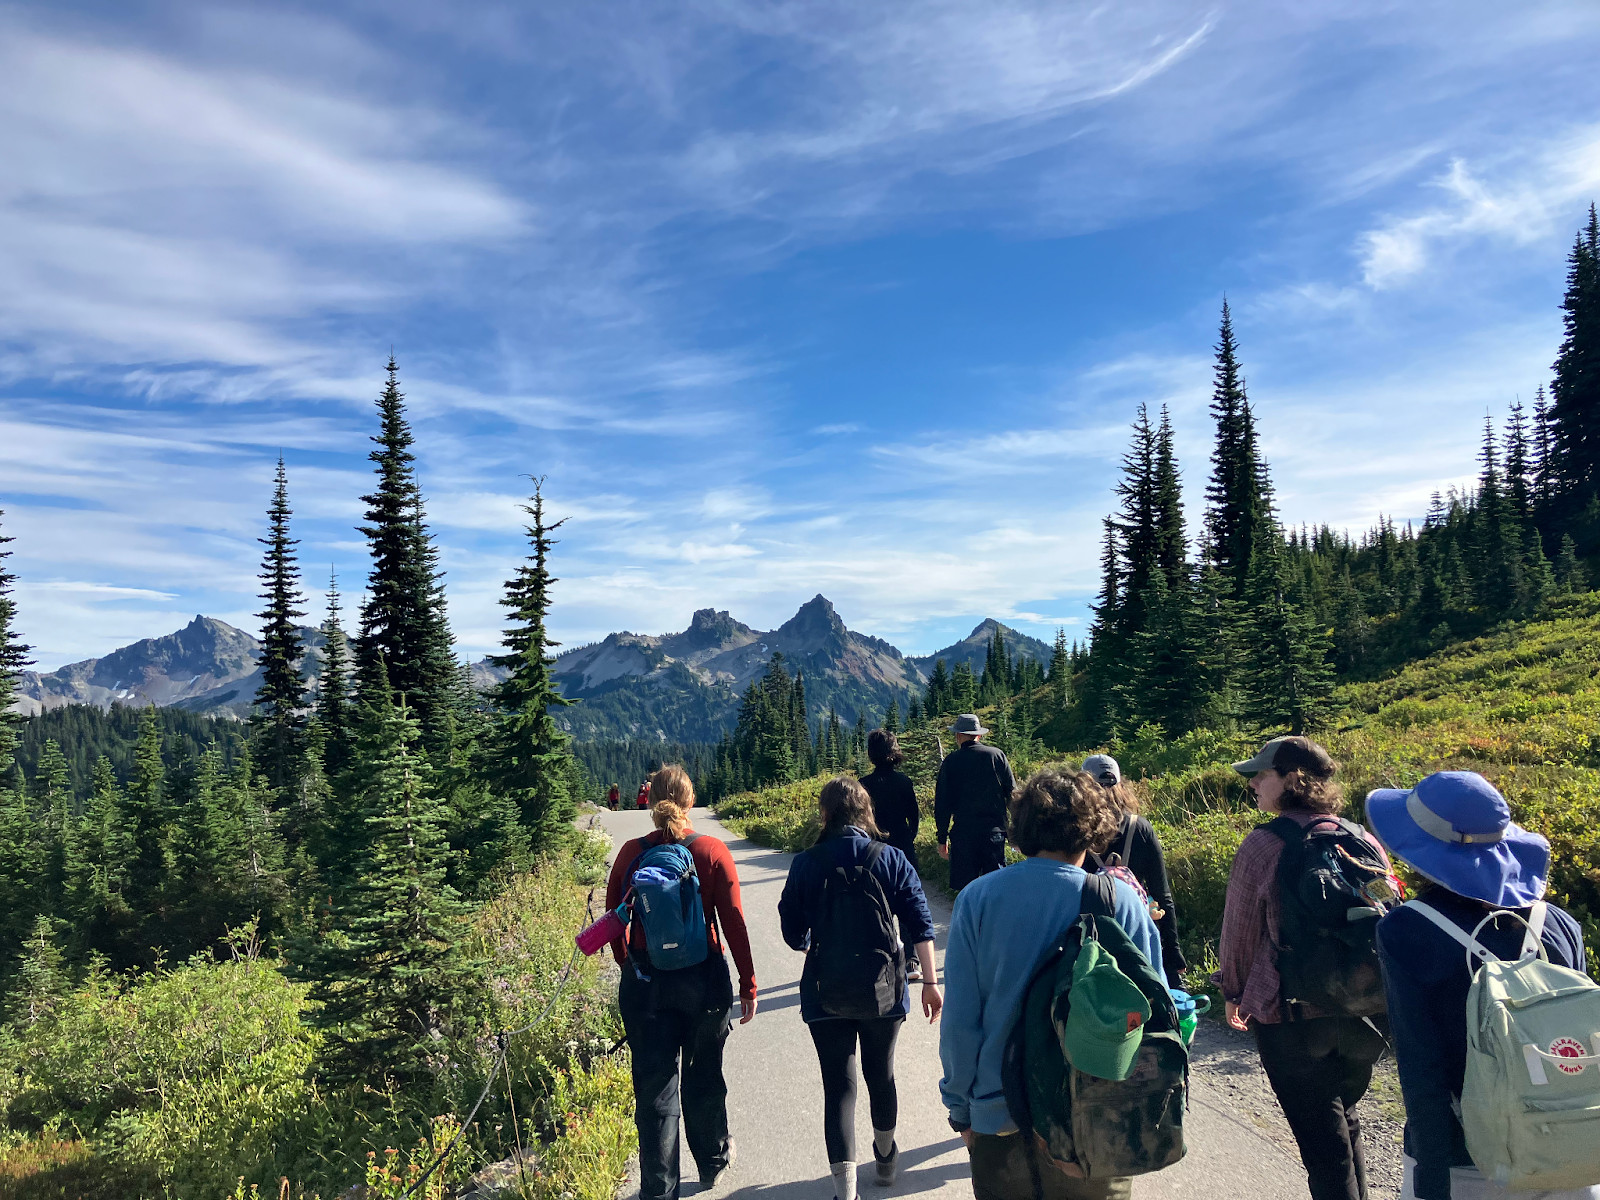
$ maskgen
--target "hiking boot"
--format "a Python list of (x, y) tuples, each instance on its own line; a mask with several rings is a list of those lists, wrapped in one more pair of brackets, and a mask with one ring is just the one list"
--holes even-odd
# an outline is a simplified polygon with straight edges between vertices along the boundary
[(886, 1156), (879, 1157), (874, 1146), (874, 1155), (876, 1170), (875, 1182), (877, 1186), (884, 1187), (892, 1186), (897, 1176), (899, 1151), (897, 1143), (891, 1145), (890, 1153)]
[(734, 1141), (730, 1136), (727, 1143), (726, 1153), (722, 1162), (713, 1164), (708, 1168), (702, 1170), (700, 1177), (700, 1188), (702, 1192), (711, 1190), (734, 1164), (736, 1157), (736, 1147)]

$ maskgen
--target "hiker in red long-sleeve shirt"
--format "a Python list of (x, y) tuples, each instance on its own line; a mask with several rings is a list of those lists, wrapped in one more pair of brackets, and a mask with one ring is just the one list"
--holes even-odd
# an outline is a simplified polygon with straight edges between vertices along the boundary
[(648, 848), (675, 841), (689, 851), (698, 877), (710, 952), (702, 963), (672, 971), (651, 967), (641, 922), (631, 921), (629, 940), (615, 939), (611, 949), (622, 969), (619, 1002), (631, 1052), (641, 1173), (640, 1200), (675, 1200), (679, 1193), (679, 1118), (681, 1109), (686, 1138), (700, 1173), (701, 1191), (709, 1189), (733, 1161), (734, 1147), (728, 1132), (723, 1052), (732, 1022), (733, 985), (721, 942), (724, 937), (738, 971), (741, 1024), (751, 1020), (757, 1008), (757, 988), (735, 864), (725, 844), (715, 837), (694, 834), (688, 821), (695, 797), (689, 777), (679, 765), (663, 766), (648, 783), (655, 833), (627, 842), (617, 853), (607, 885), (606, 907), (613, 910), (627, 896), (633, 864)]

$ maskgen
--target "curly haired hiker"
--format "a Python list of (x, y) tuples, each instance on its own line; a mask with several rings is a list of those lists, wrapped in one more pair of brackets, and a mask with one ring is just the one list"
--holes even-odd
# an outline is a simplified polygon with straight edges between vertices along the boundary
[(1141, 803), (1138, 793), (1123, 779), (1119, 762), (1109, 754), (1094, 754), (1085, 760), (1081, 769), (1096, 779), (1105, 790), (1112, 805), (1119, 815), (1118, 826), (1106, 845), (1098, 849), (1098, 857), (1103, 865), (1119, 865), (1128, 869), (1144, 889), (1155, 909), (1151, 914), (1160, 935), (1166, 980), (1171, 988), (1182, 988), (1182, 971), (1187, 964), (1178, 944), (1176, 908), (1161, 844), (1150, 822), (1139, 814)]
[(676, 1200), (679, 1194), (679, 1120), (681, 1112), (686, 1140), (698, 1167), (702, 1191), (712, 1186), (733, 1162), (734, 1146), (729, 1134), (722, 1052), (731, 1029), (734, 991), (722, 945), (724, 936), (738, 971), (741, 1024), (751, 1020), (757, 1009), (757, 988), (735, 864), (725, 844), (713, 836), (694, 834), (688, 818), (694, 803), (693, 787), (683, 767), (668, 764), (648, 781), (654, 833), (627, 842), (618, 852), (606, 888), (606, 908), (615, 909), (646, 874), (634, 868), (648, 856), (678, 855), (683, 862), (683, 882), (698, 888), (703, 914), (695, 913), (694, 931), (704, 930), (704, 946), (692, 947), (694, 964), (667, 970), (652, 961), (647, 931), (639, 918), (630, 922), (628, 937), (612, 943), (614, 957), (622, 967), (618, 1001), (630, 1048), (639, 1150), (642, 1200)]
[[(1479, 962), (1469, 963), (1463, 944), (1469, 940), (1494, 959), (1516, 961), (1532, 952), (1554, 966), (1582, 973), (1586, 962), (1581, 928), (1566, 911), (1541, 901), (1549, 871), (1550, 847), (1545, 838), (1513, 824), (1508, 804), (1488, 780), (1473, 772), (1431, 774), (1410, 790), (1379, 789), (1365, 800), (1369, 823), (1392, 854), (1410, 864), (1428, 883), (1417, 896), (1381, 919), (1376, 932), (1405, 1112), (1402, 1200), (1550, 1200), (1600, 1197), (1600, 1188), (1509, 1192), (1474, 1167), (1461, 1114), (1474, 1103), (1464, 1091), (1468, 1054), (1468, 997)], [(1568, 1037), (1537, 1048), (1578, 1053), (1593, 1049), (1581, 1037)], [(1600, 1162), (1600, 1143), (1591, 1129), (1584, 1138), (1591, 1164)], [(1532, 1073), (1519, 1046), (1510, 1067), (1528, 1081)], [(1580, 1110), (1568, 1097), (1550, 1103)], [(1590, 1082), (1586, 1091), (1591, 1102), (1600, 1082)], [(1541, 1073), (1561, 1079), (1559, 1071), (1541, 1067)], [(1584, 1030), (1561, 1025), (1568, 1033), (1583, 1034)], [(1530, 1090), (1554, 1091), (1547, 1083)], [(1587, 1075), (1586, 1064), (1572, 1074)]]
[[(1103, 841), (1115, 829), (1117, 818), (1102, 788), (1087, 774), (1045, 769), (1029, 779), (1010, 806), (1011, 838), (1025, 859), (973, 881), (959, 894), (953, 911), (946, 954), (946, 1001), (941, 1025), (942, 1095), (951, 1127), (959, 1132), (969, 1152), (975, 1200), (1126, 1200), (1132, 1193), (1130, 1178), (1078, 1179), (1061, 1172), (1030, 1137), (1020, 1134), (1006, 1102), (1001, 1063), (1021, 1000), (1045, 951), (1080, 917), (1088, 878), (1083, 865), (1091, 846)], [(1113, 879), (1115, 920), (1159, 976), (1162, 966), (1159, 936), (1144, 904), (1126, 882)]]
[(823, 830), (816, 845), (794, 859), (778, 906), (782, 932), (788, 946), (806, 953), (800, 984), (801, 1014), (816, 1047), (824, 1089), (824, 1139), (837, 1200), (857, 1200), (855, 1116), (857, 1054), (869, 1092), (876, 1184), (889, 1187), (897, 1175), (899, 1151), (894, 1139), (899, 1106), (894, 1073), (895, 1044), (910, 1007), (902, 945), (910, 945), (922, 965), (921, 1009), (931, 1022), (938, 1018), (943, 1003), (935, 972), (932, 919), (917, 871), (898, 849), (883, 842), (874, 820), (871, 799), (860, 781), (839, 775), (824, 785), (818, 801)]
[(1006, 811), (1016, 784), (1006, 755), (995, 747), (983, 744), (980, 739), (989, 733), (974, 714), (962, 714), (949, 728), (959, 744), (941, 763), (935, 787), (935, 821), (939, 854), (949, 861), (949, 887), (957, 892), (978, 877), (1005, 866)]
[(1280, 863), (1291, 841), (1300, 842), (1312, 827), (1335, 829), (1362, 840), (1387, 872), (1388, 862), (1376, 840), (1359, 828), (1337, 820), (1344, 798), (1334, 778), (1338, 765), (1321, 746), (1301, 736), (1269, 740), (1254, 757), (1232, 767), (1247, 778), (1259, 809), (1278, 818), (1246, 835), (1235, 855), (1227, 888), (1219, 949), (1220, 970), (1212, 977), (1223, 993), (1229, 1026), (1254, 1033), (1263, 1067), (1296, 1140), (1314, 1200), (1366, 1200), (1368, 1192), (1357, 1105), (1370, 1084), (1372, 1070), (1385, 1046), (1384, 1036), (1371, 1017), (1358, 1017), (1285, 996), (1281, 972), (1284, 908)]

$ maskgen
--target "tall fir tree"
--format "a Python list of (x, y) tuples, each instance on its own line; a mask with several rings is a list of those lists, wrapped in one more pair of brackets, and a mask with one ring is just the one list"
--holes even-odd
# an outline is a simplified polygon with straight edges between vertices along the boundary
[(149, 966), (154, 948), (165, 944), (166, 925), (165, 898), (171, 879), (171, 837), (173, 821), (161, 744), (161, 731), (154, 706), (142, 710), (131, 778), (122, 795), (121, 821), (129, 847), (123, 898), (138, 924), (113, 957), (115, 966)]
[(258, 539), (265, 548), (259, 577), (264, 589), (258, 597), (266, 602), (265, 610), (255, 615), (263, 622), (261, 666), (262, 680), (253, 702), (252, 721), (257, 759), (280, 804), (289, 804), (305, 770), (305, 722), (306, 690), (300, 666), (304, 648), (296, 619), (305, 615), (296, 551), (298, 541), (290, 536), (291, 507), (289, 503), (285, 461), (280, 454), (276, 467), (273, 497), (268, 509), (268, 536)]
[(1175, 436), (1168, 409), (1163, 405), (1155, 441), (1153, 497), (1156, 562), (1165, 575), (1169, 591), (1185, 586), (1189, 579), (1188, 546), (1181, 490), (1181, 475), (1175, 453)]
[(21, 779), (14, 769), (14, 757), (17, 740), (17, 729), (21, 719), (12, 711), (22, 670), (28, 665), (30, 647), (19, 640), (16, 628), (16, 609), (13, 591), (18, 577), (10, 571), (8, 562), (13, 552), (7, 548), (15, 539), (0, 532), (0, 788), (21, 786)]
[[(1585, 226), (1578, 234), (1569, 257), (1567, 284), (1562, 303), (1564, 334), (1556, 362), (1550, 391), (1557, 472), (1561, 485), (1562, 507), (1569, 520), (1584, 510), (1600, 488), (1600, 221), (1593, 203)], [(1579, 553), (1589, 553), (1595, 548), (1579, 539)]]
[(1255, 599), (1247, 619), (1241, 703), (1246, 720), (1262, 732), (1287, 729), (1290, 734), (1301, 735), (1318, 725), (1331, 704), (1333, 685), (1327, 632), (1317, 624), (1314, 615), (1296, 606), (1291, 599), (1289, 560), (1281, 545), (1265, 547), (1257, 555), (1249, 592)]
[(1216, 360), (1211, 411), (1216, 423), (1211, 477), (1207, 489), (1205, 555), (1231, 584), (1235, 597), (1247, 596), (1256, 550), (1273, 542), (1276, 532), (1265, 465), (1260, 457), (1254, 420), (1240, 368), (1229, 308), (1224, 300)]
[(324, 770), (330, 778), (337, 778), (347, 767), (351, 748), (350, 709), (350, 659), (348, 639), (342, 624), (341, 599), (336, 575), (330, 572), (326, 614), (322, 626), (324, 638), (324, 656), (314, 713)]
[(397, 364), (392, 356), (387, 363), (387, 383), (378, 400), (380, 430), (369, 458), (375, 465), (378, 486), (361, 500), (368, 506), (360, 532), (367, 538), (372, 562), (356, 647), (358, 687), (364, 692), (376, 685), (380, 660), (390, 687), (405, 699), (422, 731), (422, 744), (429, 754), (447, 753), (457, 676), (436, 549), (426, 523), (424, 499), (415, 474), (414, 440), (399, 387)]
[(1072, 664), (1065, 629), (1058, 627), (1054, 641), (1047, 679), (1054, 707), (1058, 713), (1065, 713), (1073, 698)]
[(557, 581), (548, 568), (553, 534), (565, 521), (547, 522), (540, 478), (524, 511), (533, 520), (524, 528), (532, 552), (507, 583), (500, 604), (509, 612), (509, 623), (503, 634), (504, 653), (490, 660), (509, 673), (489, 694), (494, 716), (487, 737), (487, 774), (496, 790), (516, 807), (532, 848), (538, 852), (561, 842), (576, 805), (566, 786), (569, 737), (559, 727), (552, 712), (570, 704), (555, 685), (552, 673), (555, 643), (547, 632), (551, 585)]
[(311, 1021), (324, 1032), (319, 1072), (332, 1083), (382, 1088), (390, 1082), (404, 1088), (428, 1081), (436, 1072), (430, 1064), (461, 1033), (481, 985), (482, 967), (468, 956), (470, 909), (446, 882), (448, 853), (444, 809), (432, 787), (432, 770), (419, 748), (420, 726), (385, 685), (382, 666), (363, 700), (358, 756), (365, 765), (359, 808), (365, 813), (360, 871), (337, 904), (332, 918), (333, 935), (306, 940), (294, 955), (298, 972), (311, 981)]
[(120, 953), (138, 918), (125, 896), (134, 847), (124, 818), (125, 800), (109, 759), (103, 755), (95, 761), (88, 798), (81, 816), (70, 824), (65, 849), (67, 904), (76, 950), (81, 954), (93, 951), (109, 957)]

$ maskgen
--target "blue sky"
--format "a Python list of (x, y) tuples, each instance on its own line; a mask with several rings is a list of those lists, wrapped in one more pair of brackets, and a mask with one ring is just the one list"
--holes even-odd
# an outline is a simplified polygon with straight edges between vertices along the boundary
[(1206, 474), (1210, 354), (1221, 297), (1229, 297), (1285, 520), (1363, 528), (1379, 515), (1420, 516), (1433, 489), (1470, 479), (1481, 420), (1548, 379), (1566, 251), (1600, 180), (1600, 8), (1592, 3), (927, 3), (389, 3), (24, 5), (0, 6), (0, 499), (16, 553), (22, 630), (46, 668), (172, 629), (199, 611), (251, 627), (259, 536), (276, 453), (285, 453), (314, 610), (330, 566), (354, 600), (366, 568), (357, 534), (372, 403), (391, 346), (400, 360), (462, 652), (477, 657), (497, 641), (496, 592), (521, 552), (516, 505), (537, 473), (564, 527), (554, 630), (571, 645), (620, 629), (665, 632), (708, 605), (769, 628), (821, 590), (853, 627), (925, 653), (992, 614), (1046, 639), (1060, 622), (1079, 635), (1096, 581), (1097, 533), (1137, 404), (1171, 405), (1192, 508)]

